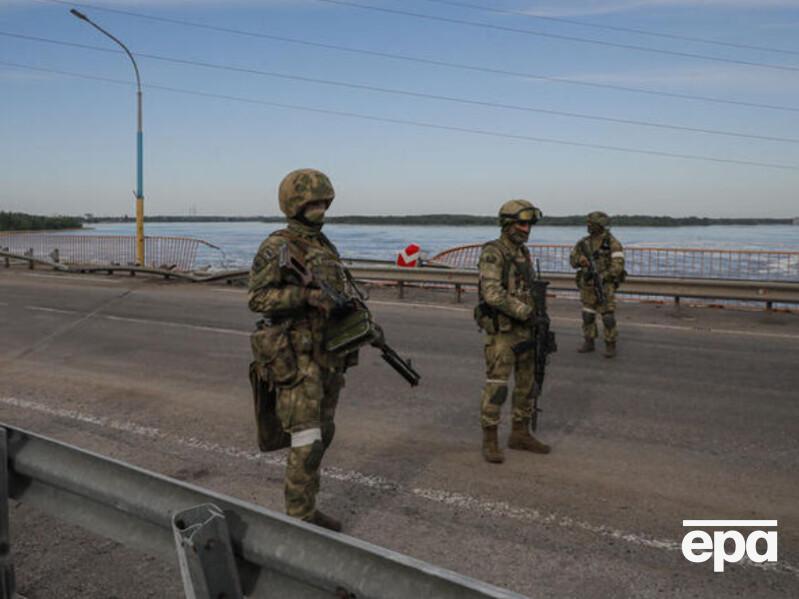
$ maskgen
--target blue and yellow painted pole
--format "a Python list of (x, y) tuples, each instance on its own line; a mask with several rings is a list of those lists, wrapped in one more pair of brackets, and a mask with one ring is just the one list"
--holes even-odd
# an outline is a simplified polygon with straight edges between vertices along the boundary
[(118, 39), (95, 23), (77, 9), (69, 9), (72, 15), (86, 22), (121, 46), (132, 62), (135, 71), (137, 90), (137, 186), (135, 194), (136, 200), (136, 261), (138, 265), (145, 265), (145, 251), (144, 228), (143, 224), (144, 216), (143, 171), (143, 142), (142, 119), (142, 96), (139, 70), (136, 62), (128, 48)]
[(143, 171), (143, 142), (142, 119), (142, 93), (138, 89), (137, 94), (137, 179), (136, 206), (136, 250), (137, 264), (141, 265), (145, 265), (145, 252), (144, 229), (143, 223), (144, 217)]

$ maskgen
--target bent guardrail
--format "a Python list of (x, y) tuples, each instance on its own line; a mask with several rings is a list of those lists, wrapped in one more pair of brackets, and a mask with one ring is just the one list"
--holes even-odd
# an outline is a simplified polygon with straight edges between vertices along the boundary
[[(242, 590), (247, 597), (282, 597), (318, 599), (337, 597), (364, 599), (405, 599), (411, 597), (434, 597), (438, 599), (524, 599), (523, 596), (342, 534), (330, 532), (249, 503), (164, 476), (63, 443), (0, 423), (0, 440), (7, 434), (7, 442), (0, 447), (2, 463), (7, 464), (10, 497), (121, 543), (170, 560), (176, 560), (176, 541), (173, 525), (174, 515), (211, 503), (225, 518), (234, 559)], [(193, 524), (188, 520), (175, 526), (183, 532)]]
[[(29, 232), (0, 232), (0, 247), (14, 254), (23, 254), (27, 252), (33, 257), (44, 260), (57, 256), (56, 262), (78, 265), (136, 265), (136, 236), (56, 234)], [(189, 271), (194, 268), (199, 248), (203, 247), (220, 248), (196, 238), (146, 236), (145, 244), (146, 266), (157, 268), (169, 267), (184, 271)]]

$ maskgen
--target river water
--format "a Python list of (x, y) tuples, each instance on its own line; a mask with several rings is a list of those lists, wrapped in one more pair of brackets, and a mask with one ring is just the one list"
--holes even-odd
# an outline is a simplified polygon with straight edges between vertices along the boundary
[[(397, 226), (329, 224), (324, 230), (345, 257), (352, 257), (394, 260), (397, 252), (412, 242), (420, 245), (424, 253), (430, 258), (441, 251), (456, 246), (484, 242), (497, 237), (498, 227), (482, 226)], [(612, 231), (626, 247), (698, 248), (799, 251), (799, 226), (784, 225), (718, 226), (701, 227), (618, 227)], [(198, 238), (217, 246), (220, 250), (204, 247), (198, 256), (198, 265), (208, 264), (232, 268), (249, 266), (260, 243), (268, 234), (282, 226), (278, 223), (242, 222), (227, 223), (146, 223), (145, 234), (149, 236), (174, 236)], [(529, 242), (547, 244), (572, 244), (586, 233), (584, 227), (539, 226), (534, 229)], [(63, 234), (135, 235), (134, 223), (93, 224), (91, 228)]]

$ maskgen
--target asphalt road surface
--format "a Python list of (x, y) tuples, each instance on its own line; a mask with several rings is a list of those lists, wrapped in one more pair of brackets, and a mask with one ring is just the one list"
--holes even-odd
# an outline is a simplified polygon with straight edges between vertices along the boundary
[[(336, 438), (326, 458), (319, 506), (344, 520), (345, 533), (534, 597), (797, 597), (799, 587), (799, 315), (625, 303), (620, 306), (619, 356), (614, 360), (574, 352), (579, 340), (579, 306), (574, 301), (555, 297), (550, 308), (561, 351), (552, 358), (544, 391), (540, 436), (554, 447), (548, 457), (507, 450), (504, 465), (488, 465), (480, 456), (479, 396), (483, 378), (482, 341), (471, 319), (472, 296), (456, 306), (449, 294), (418, 290), (399, 302), (393, 290), (376, 290), (370, 303), (391, 344), (423, 373), (422, 386), (412, 389), (369, 348), (362, 352), (360, 365), (351, 371), (338, 408)], [(254, 455), (255, 435), (247, 370), (252, 322), (243, 289), (222, 285), (208, 287), (143, 278), (64, 275), (0, 268), (0, 421), (277, 510), (282, 510), (282, 454)], [(20, 591), (25, 597), (180, 597), (182, 590), (177, 567), (88, 533), (22, 504), (12, 503), (12, 548)], [(690, 564), (680, 552), (683, 519), (778, 519), (779, 562), (769, 567), (743, 562), (714, 574), (711, 563)], [(501, 436), (504, 442), (509, 424), (506, 405)]]

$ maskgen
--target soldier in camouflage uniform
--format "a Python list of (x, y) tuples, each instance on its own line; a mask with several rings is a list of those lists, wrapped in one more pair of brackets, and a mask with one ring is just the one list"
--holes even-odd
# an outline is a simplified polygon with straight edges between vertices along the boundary
[[(577, 283), (581, 296), (584, 343), (577, 350), (580, 354), (595, 351), (595, 339), (598, 334), (596, 320), (597, 312), (601, 315), (604, 328), (605, 356), (609, 358), (615, 357), (618, 332), (615, 314), (616, 305), (615, 298), (615, 291), (626, 275), (624, 268), (624, 256), (622, 244), (609, 232), (610, 220), (606, 212), (594, 211), (587, 216), (587, 227), (589, 235), (581, 239), (574, 247), (570, 256), (571, 266), (577, 269)], [(601, 279), (606, 301), (600, 304), (592, 281), (587, 275), (589, 260), (585, 254), (590, 251), (593, 256)]]
[(323, 343), (326, 325), (335, 304), (321, 289), (303, 283), (281, 268), (281, 258), (290, 255), (304, 265), (308, 272), (339, 292), (350, 293), (350, 284), (336, 248), (321, 231), (325, 213), (334, 199), (334, 190), (328, 176), (316, 170), (302, 169), (288, 173), (279, 186), (279, 205), (288, 220), (288, 227), (271, 234), (261, 245), (252, 264), (249, 283), (249, 309), (265, 316), (251, 340), (257, 373), (276, 391), (276, 413), (284, 432), (291, 434), (285, 481), (285, 502), (287, 514), (332, 530), (340, 531), (341, 523), (317, 510), (315, 502), (320, 482), (320, 463), (335, 433), (334, 416), (346, 368), (357, 363), (357, 352), (341, 355), (325, 351)]
[(486, 380), (481, 399), (481, 424), (483, 432), (482, 455), (490, 463), (504, 462), (504, 455), (498, 444), (498, 429), (501, 407), (508, 397), (508, 384), (511, 373), (515, 372), (515, 385), (512, 396), (512, 431), (508, 441), (508, 448), (549, 454), (550, 448), (530, 434), (529, 426), (532, 414), (532, 400), (540, 391), (534, 381), (534, 349), (517, 355), (511, 350), (517, 343), (529, 340), (532, 335), (533, 300), (527, 285), (528, 275), (532, 276), (532, 265), (526, 243), (532, 226), (541, 216), (541, 212), (526, 200), (514, 200), (504, 203), (499, 212), (499, 222), (503, 232), (499, 238), (484, 245), (479, 260), (479, 289), (480, 301), (474, 313), (479, 327), (485, 332)]

